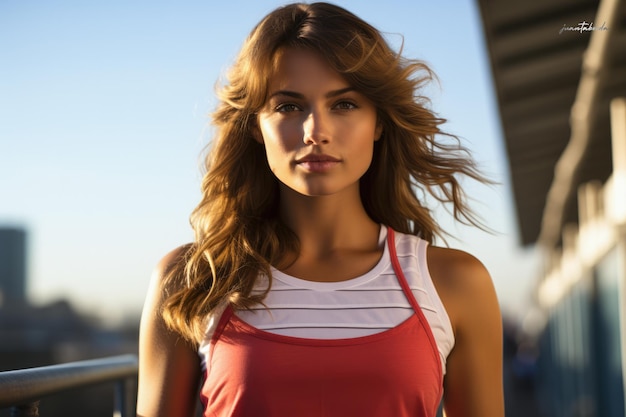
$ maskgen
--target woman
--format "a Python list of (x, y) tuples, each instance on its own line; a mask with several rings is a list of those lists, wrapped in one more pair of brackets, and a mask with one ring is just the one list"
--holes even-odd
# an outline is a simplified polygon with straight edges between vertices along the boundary
[(419, 196), (431, 195), (441, 202), (451, 204), (456, 218), (476, 225), (456, 177), (462, 175), (482, 180), (461, 145), (439, 143), (441, 120), (425, 106), (426, 99), (417, 95), (418, 89), (432, 77), (428, 67), (392, 51), (376, 29), (344, 9), (325, 3), (287, 5), (269, 14), (253, 29), (231, 71), (214, 118), (218, 132), (206, 161), (202, 200), (191, 216), (196, 241), (169, 254), (157, 266), (142, 315), (138, 407), (139, 416), (193, 416), (199, 394), (206, 416), (435, 416), (442, 400), (447, 416), (502, 417), (501, 326), (498, 304), (489, 274), (479, 261), (464, 252), (430, 245), (442, 232)]

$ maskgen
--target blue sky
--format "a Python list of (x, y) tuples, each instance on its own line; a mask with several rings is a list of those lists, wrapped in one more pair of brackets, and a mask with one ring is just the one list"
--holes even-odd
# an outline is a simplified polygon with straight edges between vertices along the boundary
[[(205, 1), (35, 1), (3, 0), (0, 5), (0, 225), (21, 225), (29, 231), (29, 295), (37, 304), (68, 297), (78, 308), (113, 319), (140, 310), (152, 267), (169, 250), (193, 238), (187, 217), (199, 199), (200, 153), (210, 138), (208, 115), (215, 104), (214, 85), (228, 67), (250, 29), (263, 15), (285, 2), (257, 0)], [(440, 85), (429, 89), (435, 111), (448, 120), (447, 131), (461, 136), (487, 174), (502, 184), (494, 188), (467, 183), (475, 208), (497, 233), (493, 235), (454, 225), (443, 211), (439, 212), (441, 221), (458, 239), (448, 243), (477, 255), (491, 271), (503, 307), (514, 312), (522, 311), (537, 270), (536, 253), (518, 247), (509, 180), (489, 65), (476, 4), (468, 0), (434, 2), (389, 0), (385, 2), (335, 1), (384, 31), (393, 45), (400, 45), (403, 34), (405, 55), (427, 61), (439, 76)]]

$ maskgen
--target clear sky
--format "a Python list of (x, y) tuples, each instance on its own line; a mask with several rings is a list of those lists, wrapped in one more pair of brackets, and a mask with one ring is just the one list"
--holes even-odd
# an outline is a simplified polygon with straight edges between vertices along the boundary
[[(4, 0), (0, 2), (0, 226), (23, 226), (29, 232), (29, 295), (36, 304), (67, 297), (77, 308), (114, 319), (140, 310), (152, 268), (167, 251), (193, 238), (187, 217), (199, 199), (200, 153), (210, 138), (208, 115), (215, 105), (214, 86), (231, 62), (247, 34), (262, 16), (285, 2), (272, 0), (188, 1), (90, 1), (76, 0), (38, 1)], [(435, 111), (448, 120), (447, 131), (461, 136), (487, 174), (502, 184), (496, 188), (466, 183), (477, 209), (496, 235), (453, 225), (443, 210), (440, 219), (459, 239), (448, 243), (478, 256), (491, 271), (504, 310), (522, 312), (537, 273), (536, 253), (519, 248), (506, 162), (489, 64), (477, 6), (470, 0), (439, 1), (403, 0), (371, 1), (339, 0), (335, 1), (384, 31), (393, 45), (399, 46), (404, 35), (404, 55), (428, 62), (439, 76), (441, 86), (429, 89)]]

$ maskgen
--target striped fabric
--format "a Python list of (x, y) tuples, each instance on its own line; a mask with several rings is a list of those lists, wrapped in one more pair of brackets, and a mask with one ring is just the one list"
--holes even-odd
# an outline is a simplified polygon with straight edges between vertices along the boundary
[[(259, 329), (272, 333), (288, 336), (321, 339), (337, 339), (358, 337), (378, 333), (396, 326), (410, 317), (413, 311), (403, 292), (392, 268), (388, 248), (385, 244), (387, 229), (382, 226), (379, 243), (384, 249), (383, 255), (376, 266), (364, 275), (343, 282), (316, 282), (298, 279), (273, 269), (273, 286), (265, 301), (266, 306), (259, 305), (250, 311), (240, 311), (236, 313), (242, 320)], [(399, 262), (411, 289), (430, 326), (438, 348), (444, 372), (446, 359), (454, 344), (454, 336), (448, 316), (431, 280), (427, 267), (426, 256), (427, 243), (415, 236), (396, 233), (396, 248)], [(220, 311), (216, 311), (209, 321), (209, 326), (205, 340), (199, 348), (205, 362), (213, 326), (219, 319)], [(264, 288), (267, 280), (259, 277), (259, 288)]]

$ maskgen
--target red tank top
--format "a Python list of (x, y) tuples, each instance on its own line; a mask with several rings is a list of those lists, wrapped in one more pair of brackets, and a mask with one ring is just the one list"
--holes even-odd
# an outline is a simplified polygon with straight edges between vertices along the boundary
[(393, 230), (389, 229), (387, 242), (393, 267), (402, 289), (414, 310), (414, 315), (394, 328), (367, 336), (342, 339), (311, 339), (279, 335), (260, 330), (248, 324), (235, 315), (230, 307), (226, 308), (214, 333), (210, 345), (210, 362), (206, 364), (206, 371), (201, 393), (205, 417), (361, 417), (435, 417), (442, 395), (442, 370), (437, 347), (429, 326), (407, 283), (397, 259)]

